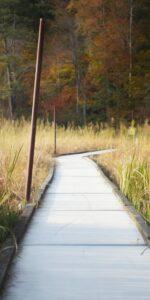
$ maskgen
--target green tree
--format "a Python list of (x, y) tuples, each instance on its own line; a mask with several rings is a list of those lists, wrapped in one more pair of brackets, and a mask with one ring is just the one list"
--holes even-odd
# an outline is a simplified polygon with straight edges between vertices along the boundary
[(35, 50), (35, 37), (37, 33), (38, 27), (39, 18), (43, 17), (46, 19), (53, 19), (53, 11), (52, 2), (47, 0), (42, 1), (38, 0), (37, 1), (33, 0), (28, 1), (26, 0), (0, 0), (0, 47), (1, 79), (2, 99), (8, 99), (9, 107), (9, 115), (12, 120), (14, 118), (20, 96), (21, 95), (23, 96), (22, 78), (24, 73), (28, 73), (26, 72), (33, 67), (33, 61), (29, 61), (25, 66), (24, 61), (24, 48), (28, 49), (28, 53)]

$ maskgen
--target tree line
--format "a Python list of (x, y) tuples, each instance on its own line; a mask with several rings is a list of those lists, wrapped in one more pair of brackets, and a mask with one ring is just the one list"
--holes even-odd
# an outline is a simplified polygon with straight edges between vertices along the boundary
[(71, 122), (81, 125), (91, 122), (95, 123), (99, 122), (119, 125), (120, 121), (129, 122), (133, 119), (140, 123), (149, 118), (150, 109), (149, 96), (149, 81), (150, 77), (149, 70), (149, 31), (150, 5), (148, 0), (72, 0), (68, 1), (36, 0), (0, 0), (0, 113), (6, 117), (13, 119), (22, 116), (29, 117), (31, 111), (32, 95), (34, 78), (35, 58), (39, 18), (44, 17), (46, 22), (45, 45), (41, 89), (40, 109), (39, 113), (41, 118), (52, 119), (52, 112), (55, 104), (58, 122), (65, 124)]

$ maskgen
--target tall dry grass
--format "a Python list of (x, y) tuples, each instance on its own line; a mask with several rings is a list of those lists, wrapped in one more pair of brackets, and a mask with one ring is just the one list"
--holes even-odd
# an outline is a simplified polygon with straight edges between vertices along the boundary
[[(22, 120), (13, 124), (5, 120), (1, 120), (0, 123), (0, 202), (5, 201), (6, 198), (14, 197), (24, 199), (24, 192), (26, 176), (28, 150), (29, 144), (30, 126), (29, 122)], [(108, 129), (101, 131), (91, 125), (83, 129), (81, 128), (74, 128), (71, 126), (66, 129), (63, 127), (57, 127), (57, 154), (70, 153), (70, 152), (87, 151), (93, 149), (101, 149), (114, 146), (113, 137), (113, 130)], [(33, 178), (32, 197), (35, 191), (47, 174), (51, 163), (52, 163), (53, 143), (54, 139), (53, 132), (53, 127), (48, 123), (43, 123), (38, 120), (35, 153)]]
[[(13, 124), (9, 122), (4, 120), (0, 120), (0, 240), (3, 240), (12, 226), (16, 220), (25, 203), (25, 185), (26, 179), (27, 159), (29, 143), (30, 124), (24, 121), (16, 122)], [(46, 176), (52, 163), (52, 158), (51, 154), (52, 150), (50, 142), (51, 138), (49, 138), (49, 128), (41, 123), (38, 126), (37, 135), (37, 139), (35, 151), (34, 168), (33, 177), (32, 192), (31, 199), (33, 200), (35, 193)]]
[[(0, 241), (6, 236), (7, 232), (17, 219), (18, 215), (25, 203), (25, 188), (28, 150), (29, 144), (30, 124), (24, 120), (18, 121), (12, 124), (11, 122), (4, 120), (0, 120)], [(104, 131), (100, 131), (91, 125), (83, 129), (70, 126), (66, 129), (63, 127), (57, 127), (57, 152), (58, 154), (96, 149), (106, 148), (112, 146), (112, 132), (109, 128)], [(54, 136), (53, 133), (53, 127), (48, 123), (43, 123), (38, 120), (37, 128), (37, 132), (35, 152), (34, 167), (31, 199), (33, 200), (35, 193), (48, 173), (49, 169), (53, 163), (52, 157)]]
[[(149, 187), (150, 182), (149, 165), (149, 155), (150, 143), (149, 126), (145, 124), (145, 126), (135, 129), (133, 125), (129, 130), (122, 125), (118, 133), (112, 128), (107, 127), (102, 130), (97, 126), (90, 125), (84, 128), (75, 128), (71, 125), (66, 129), (63, 127), (57, 127), (57, 154), (92, 150), (96, 150), (115, 147), (118, 151), (97, 157), (96, 161), (110, 172), (111, 176), (115, 179), (122, 190), (142, 213), (147, 220), (150, 220), (150, 200)], [(0, 240), (4, 239), (7, 233), (16, 220), (25, 202), (24, 198), (26, 177), (27, 161), (29, 142), (30, 124), (24, 120), (19, 121), (12, 124), (8, 121), (4, 120), (0, 120)], [(34, 165), (32, 192), (31, 199), (33, 200), (36, 192), (47, 175), (49, 170), (53, 163), (52, 155), (53, 151), (53, 140), (54, 142), (53, 127), (48, 123), (43, 123), (38, 120)]]
[[(0, 127), (0, 197), (8, 197), (13, 196), (17, 198), (24, 199), (24, 193), (26, 177), (27, 161), (29, 142), (30, 128), (30, 124), (22, 120), (22, 121), (12, 124), (9, 122), (1, 120)], [(34, 192), (45, 177), (52, 162), (51, 151), (52, 153), (49, 136), (48, 127), (41, 123), (38, 125), (37, 136), (37, 140), (35, 150), (33, 181), (32, 195), (33, 197)]]
[(57, 154), (70, 153), (78, 152), (83, 151), (97, 150), (109, 148), (116, 146), (113, 138), (114, 136), (114, 130), (106, 127), (105, 129), (101, 130), (99, 126), (95, 126), (91, 124), (83, 128), (80, 127), (76, 128), (72, 127), (74, 126), (68, 126), (68, 128), (62, 127), (57, 128)]
[(150, 223), (150, 127), (147, 123), (143, 126), (135, 128), (133, 123), (132, 126), (128, 129), (123, 126), (121, 126), (120, 130), (116, 137), (115, 136), (116, 151), (112, 153), (102, 155), (95, 158), (96, 162), (106, 170), (112, 180), (116, 182), (122, 191), (134, 205), (138, 211), (140, 211), (146, 220)]

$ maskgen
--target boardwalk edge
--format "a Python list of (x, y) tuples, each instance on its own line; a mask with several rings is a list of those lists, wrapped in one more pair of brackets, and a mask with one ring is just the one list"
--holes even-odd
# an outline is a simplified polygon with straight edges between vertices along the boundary
[(116, 195), (117, 194), (119, 197), (121, 202), (124, 206), (126, 210), (129, 214), (132, 219), (136, 224), (136, 225), (143, 237), (148, 247), (149, 246), (150, 248), (150, 226), (138, 211), (136, 210), (131, 201), (129, 201), (127, 197), (123, 194), (119, 188), (116, 183), (113, 182), (108, 171), (102, 166), (99, 166), (96, 162), (91, 159), (93, 158), (87, 158), (88, 160), (94, 164), (99, 172), (112, 187)]
[(49, 185), (53, 178), (54, 174), (55, 167), (53, 166), (52, 166), (49, 174), (39, 189), (36, 195), (34, 200), (34, 204), (26, 204), (21, 215), (20, 216), (18, 221), (15, 226), (13, 230), (13, 233), (15, 237), (15, 239), (12, 237), (7, 238), (5, 242), (2, 245), (0, 249), (0, 290), (2, 289), (9, 269), (14, 256), (16, 253), (17, 249), (16, 248), (15, 241), (16, 239), (16, 243), (20, 242), (20, 241), (23, 237), (26, 230), (35, 211), (43, 197)]

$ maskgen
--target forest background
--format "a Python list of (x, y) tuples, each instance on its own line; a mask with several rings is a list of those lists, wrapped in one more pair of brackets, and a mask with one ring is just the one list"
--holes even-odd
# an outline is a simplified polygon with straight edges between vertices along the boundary
[(28, 119), (31, 114), (32, 99), (38, 29), (39, 18), (44, 16), (46, 23), (45, 43), (39, 115), (42, 119), (52, 120), (52, 112), (55, 104), (57, 112), (57, 123), (66, 125), (70, 122), (79, 125), (90, 123), (107, 123), (117, 127), (121, 121), (127, 124), (134, 119), (138, 124), (142, 124), (150, 116), (149, 94), (150, 90), (149, 83), (150, 76), (149, 69), (149, 43), (150, 27), (149, 23), (150, 15), (150, 2), (146, 0), (73, 0), (68, 1), (48, 0), (0, 0), (0, 116), (10, 119), (17, 119), (23, 116)]

